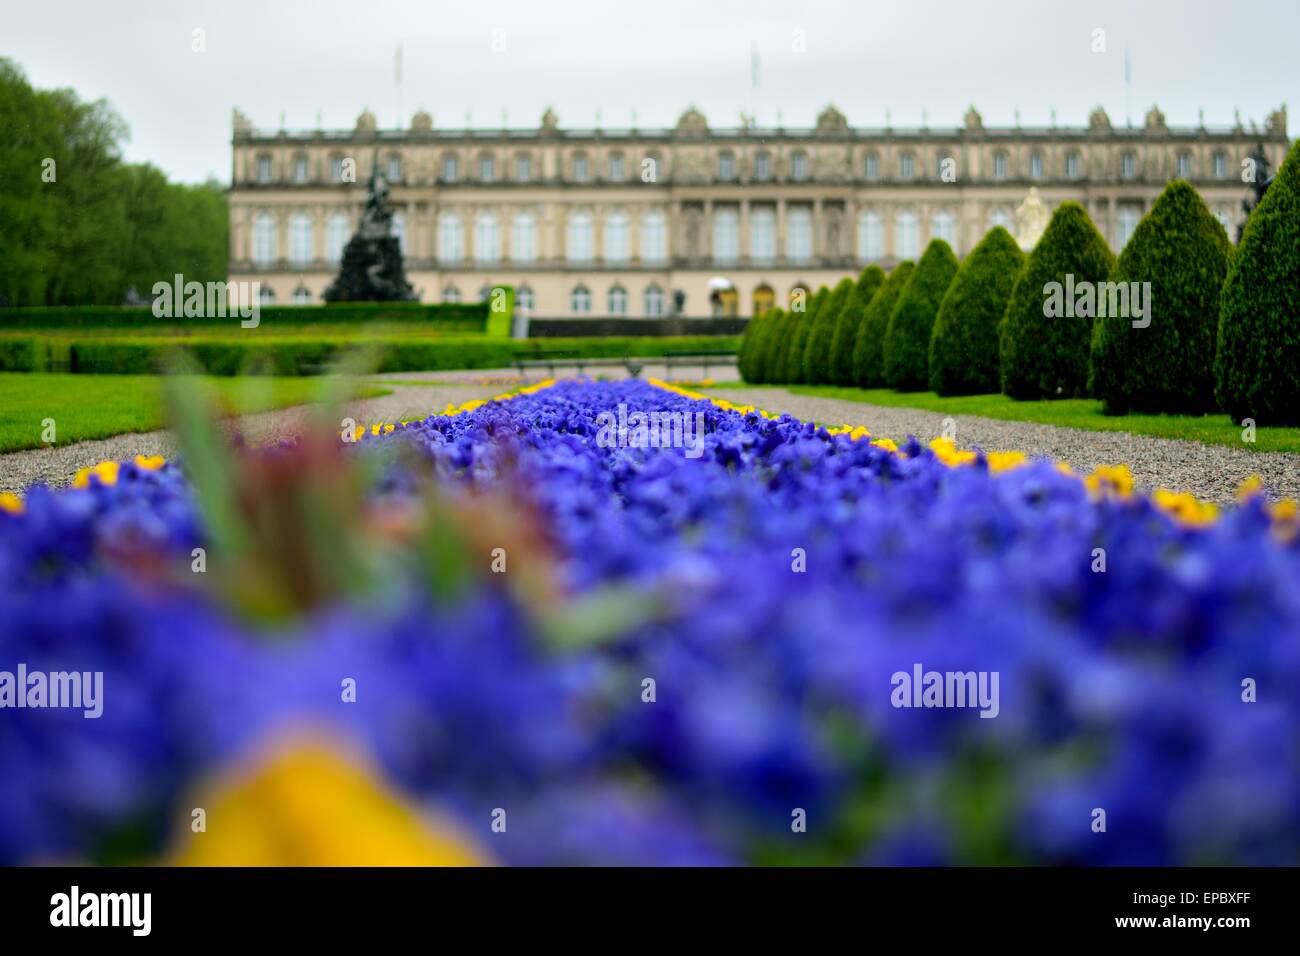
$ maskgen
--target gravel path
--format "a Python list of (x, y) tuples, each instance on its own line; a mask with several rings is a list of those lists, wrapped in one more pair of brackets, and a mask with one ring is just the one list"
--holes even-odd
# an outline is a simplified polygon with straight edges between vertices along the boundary
[[(960, 448), (979, 447), (987, 451), (1015, 450), (1068, 462), (1076, 471), (1086, 473), (1101, 465), (1128, 464), (1140, 488), (1165, 487), (1175, 491), (1189, 491), (1206, 500), (1232, 503), (1238, 483), (1252, 474), (1259, 474), (1273, 496), (1300, 497), (1300, 454), (1255, 452), (1216, 445), (1114, 432), (1098, 432), (1031, 423), (996, 420), (973, 416), (951, 416), (956, 424), (955, 441)], [(912, 434), (925, 443), (943, 433), (945, 415), (927, 411), (797, 395), (782, 389), (729, 388), (715, 393), (719, 398), (822, 423), (864, 425), (877, 437), (889, 437), (900, 443)]]
[[(69, 483), (78, 469), (107, 460), (128, 460), (138, 454), (172, 456), (175, 452), (175, 442), (167, 429), (147, 432), (124, 434), (105, 439), (84, 441), (64, 446), (21, 451), (0, 455), (0, 491), (19, 493), (29, 485), (41, 481), (55, 487)], [(362, 424), (422, 418), (442, 410), (448, 403), (457, 404), (473, 399), (490, 397), (504, 390), (505, 385), (471, 378), (460, 372), (462, 379), (423, 386), (385, 385), (394, 391), (390, 395), (344, 403), (344, 414)], [(312, 406), (301, 405), (246, 416), (240, 421), (245, 434), (252, 441), (261, 442), (277, 440), (297, 434), (312, 411)]]

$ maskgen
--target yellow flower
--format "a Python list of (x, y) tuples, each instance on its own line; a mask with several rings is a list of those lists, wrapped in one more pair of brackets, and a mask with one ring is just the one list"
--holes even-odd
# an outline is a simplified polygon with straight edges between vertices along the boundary
[(1249, 476), (1241, 482), (1236, 490), (1236, 498), (1238, 502), (1244, 502), (1263, 492), (1263, 478), (1257, 473)]
[(890, 452), (895, 453), (898, 451), (898, 446), (892, 439), (886, 438), (882, 438), (873, 441), (872, 445), (882, 448)]
[(82, 468), (77, 471), (72, 482), (72, 488), (89, 488), (91, 476), (97, 477), (102, 484), (110, 486), (116, 483), (120, 467), (117, 461), (104, 461), (92, 467)]
[(189, 806), (205, 808), (206, 816), (204, 832), (192, 832), (191, 820), (185, 819), (185, 834), (173, 862), (190, 866), (468, 866), (489, 863), (485, 855), (452, 826), (422, 818), (421, 813), (365, 769), (322, 741), (296, 740), (272, 750), (251, 763), (204, 785)]
[(1180, 523), (1190, 527), (1203, 527), (1213, 523), (1218, 517), (1218, 507), (1212, 503), (1201, 501), (1189, 492), (1176, 493), (1160, 487), (1152, 493), (1152, 502), (1157, 508), (1173, 517)]
[(134, 464), (142, 470), (158, 470), (164, 465), (165, 461), (164, 457), (160, 455), (150, 456), (136, 455), (134, 458)]
[(1131, 497), (1135, 481), (1127, 465), (1121, 464), (1113, 466), (1099, 466), (1084, 480), (1088, 491), (1098, 496), (1113, 495), (1121, 499)]
[(14, 514), (22, 514), (25, 509), (23, 502), (17, 495), (8, 492), (0, 493), (0, 510)]
[(986, 457), (989, 467), (990, 473), (997, 474), (1023, 466), (1028, 462), (1025, 454), (1017, 451), (989, 452)]
[(939, 460), (949, 467), (954, 467), (974, 461), (977, 455), (973, 452), (958, 450), (955, 445), (950, 439), (939, 437), (931, 441), (929, 446)]

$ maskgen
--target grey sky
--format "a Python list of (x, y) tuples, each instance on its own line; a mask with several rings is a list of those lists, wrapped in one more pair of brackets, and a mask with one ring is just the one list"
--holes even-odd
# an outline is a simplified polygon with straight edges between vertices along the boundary
[[(736, 0), (417, 2), (394, 0), (47, 0), (20, 3), (0, 0), (0, 54), (17, 60), (37, 87), (72, 86), (85, 98), (107, 97), (132, 129), (128, 159), (153, 162), (178, 180), (230, 179), (230, 110), (238, 105), (260, 127), (310, 128), (350, 128), (364, 106), (375, 111), (383, 127), (406, 125), (415, 109), (427, 108), (438, 126), (500, 125), (535, 127), (545, 106), (555, 107), (562, 125), (591, 126), (599, 110), (604, 127), (627, 126), (635, 109), (640, 127), (669, 125), (692, 102), (717, 126), (734, 126), (751, 103), (761, 122), (806, 126), (831, 101), (857, 126), (882, 126), (889, 108), (894, 126), (919, 126), (924, 109), (932, 126), (955, 126), (973, 102), (990, 125), (1011, 124), (1019, 107), (1024, 125), (1046, 124), (1054, 107), (1061, 125), (1082, 125), (1092, 107), (1102, 104), (1118, 126), (1128, 112), (1136, 125), (1154, 101), (1173, 125), (1193, 125), (1202, 106), (1208, 125), (1230, 125), (1237, 107), (1248, 124), (1284, 102), (1291, 103), (1290, 133), (1300, 126), (1299, 4), (1291, 0), (1257, 6), (1195, 0), (1080, 2), (1076, 0), (926, 0), (914, 3)], [(394, 52), (402, 44), (403, 82), (400, 96), (394, 82)], [(759, 88), (751, 92), (751, 43), (760, 57)], [(1089, 50), (1094, 28), (1106, 30), (1106, 54)], [(190, 51), (195, 28), (206, 30), (206, 53)], [(1131, 95), (1125, 96), (1125, 47), (1132, 62)], [(494, 30), (503, 30), (505, 52), (493, 53)], [(795, 30), (805, 31), (806, 52), (793, 50)], [(1264, 23), (1246, 19), (1256, 9), (1267, 15)]]

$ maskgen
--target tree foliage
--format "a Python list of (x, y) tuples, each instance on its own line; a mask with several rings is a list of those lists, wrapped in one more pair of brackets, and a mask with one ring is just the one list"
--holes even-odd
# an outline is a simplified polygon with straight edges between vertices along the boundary
[(902, 391), (926, 390), (929, 386), (928, 360), (932, 333), (941, 302), (960, 266), (957, 258), (946, 241), (936, 238), (930, 242), (895, 306), (886, 330), (883, 349), (883, 366), (885, 382), (889, 387)]

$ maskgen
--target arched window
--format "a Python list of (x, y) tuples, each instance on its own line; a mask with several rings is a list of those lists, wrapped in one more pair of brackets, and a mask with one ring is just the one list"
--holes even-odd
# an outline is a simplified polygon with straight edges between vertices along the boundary
[(1186, 152), (1181, 152), (1177, 158), (1177, 177), (1185, 179), (1190, 179), (1192, 175), (1192, 157), (1190, 153)]
[(656, 284), (651, 284), (644, 292), (644, 312), (647, 317), (661, 317), (664, 313), (664, 294), (662, 288)]
[(442, 165), (442, 175), (441, 177), (444, 182), (456, 182), (459, 174), (458, 163), (457, 157), (453, 154), (448, 154), (443, 156)]
[(576, 182), (586, 182), (588, 178), (588, 160), (584, 153), (575, 153), (572, 159), (572, 179)]
[(765, 283), (759, 285), (753, 292), (753, 310), (752, 315), (756, 317), (765, 313), (774, 307), (775, 301), (775, 294), (771, 286)]
[(403, 178), (403, 165), (401, 156), (398, 154), (392, 154), (388, 157), (386, 177), (389, 182), (394, 183), (400, 183)]
[(311, 305), (313, 300), (310, 290), (303, 285), (299, 285), (292, 294), (292, 304), (297, 305)]
[(293, 166), (293, 173), (294, 183), (303, 184), (307, 182), (309, 177), (309, 168), (307, 155), (299, 154), (294, 157)]
[(514, 217), (511, 250), (511, 259), (516, 262), (531, 262), (536, 260), (536, 219), (531, 213), (521, 212)]
[(459, 263), (464, 257), (462, 224), (459, 216), (449, 212), (440, 215), (438, 225), (438, 260), (444, 263)]
[(713, 218), (713, 257), (716, 263), (733, 263), (739, 259), (739, 211), (733, 207), (715, 207)]
[(494, 287), (491, 283), (485, 283), (478, 291), (478, 303), (484, 303), (488, 302), (492, 295)]
[(607, 262), (620, 263), (628, 261), (630, 257), (629, 228), (629, 221), (627, 216), (621, 212), (613, 212), (607, 216), (604, 229), (604, 258)]
[(879, 177), (879, 158), (876, 153), (872, 152), (866, 155), (864, 162), (864, 175), (867, 180), (876, 181)]
[(931, 225), (931, 237), (935, 239), (942, 239), (950, 245), (955, 245), (955, 216), (950, 210), (940, 210), (934, 215)]
[(476, 262), (483, 263), (490, 263), (500, 261), (500, 249), (498, 223), (497, 217), (494, 213), (484, 212), (478, 214), (475, 220), (474, 241), (474, 257)]
[(406, 218), (404, 212), (396, 211), (392, 218), (392, 231), (394, 236), (398, 241), (399, 250), (404, 257), (406, 254)]
[(301, 266), (307, 264), (313, 259), (313, 222), (311, 217), (303, 213), (298, 213), (293, 215), (290, 221), (290, 257), (292, 264)]
[(912, 153), (908, 152), (904, 152), (900, 157), (900, 166), (899, 173), (901, 179), (910, 179), (914, 177), (915, 173), (915, 159)]
[(1136, 158), (1133, 152), (1125, 152), (1121, 158), (1121, 176), (1125, 179), (1133, 179), (1136, 175)]
[(448, 304), (457, 304), (461, 302), (461, 296), (458, 288), (453, 285), (447, 285), (442, 292), (442, 302)]
[(873, 210), (865, 210), (858, 216), (858, 255), (864, 261), (870, 262), (883, 259), (885, 254), (883, 220), (880, 214)]
[(264, 306), (273, 305), (275, 301), (275, 294), (273, 290), (267, 287), (261, 287), (259, 291), (259, 303)]
[(786, 226), (787, 230), (787, 258), (795, 262), (805, 262), (811, 259), (813, 254), (812, 235), (812, 218), (810, 209), (796, 206), (788, 209)]
[(768, 181), (771, 177), (771, 162), (770, 155), (766, 150), (757, 152), (754, 161), (754, 179), (758, 181)]
[(1080, 158), (1077, 152), (1072, 151), (1066, 154), (1065, 163), (1065, 174), (1068, 179), (1076, 179), (1080, 177)]
[(269, 213), (261, 213), (255, 218), (254, 225), (253, 260), (260, 265), (268, 265), (274, 262), (278, 257), (277, 227), (276, 218)]
[(535, 299), (533, 291), (528, 285), (522, 285), (515, 291), (515, 309), (518, 314), (525, 317), (531, 315), (534, 307)]
[(516, 156), (515, 167), (515, 179), (519, 182), (529, 182), (531, 178), (531, 158), (529, 154), (525, 153), (521, 153)]
[(917, 216), (910, 211), (899, 212), (895, 222), (895, 255), (901, 259), (915, 259), (919, 251), (919, 228)]
[(330, 177), (332, 182), (339, 183), (344, 182), (344, 156), (337, 154), (333, 154), (330, 158)]
[(1007, 178), (1008, 172), (1008, 159), (1007, 154), (1003, 151), (999, 151), (994, 154), (993, 171), (993, 175), (995, 179), (1003, 179)]
[(589, 290), (584, 285), (578, 285), (572, 291), (570, 297), (570, 310), (576, 314), (589, 314), (591, 306), (591, 298)]
[(1035, 152), (1031, 154), (1029, 164), (1029, 174), (1032, 179), (1041, 179), (1043, 175), (1043, 158), (1040, 153)]
[(628, 304), (628, 298), (626, 290), (620, 285), (615, 285), (610, 288), (607, 294), (607, 305), (609, 313), (612, 315), (622, 316), (627, 314)]
[(807, 156), (803, 151), (799, 150), (794, 152), (791, 157), (791, 179), (798, 181), (804, 181), (807, 177)]
[(272, 157), (268, 154), (262, 154), (257, 157), (256, 168), (257, 181), (264, 184), (272, 182), (273, 174), (273, 162)]
[(666, 220), (664, 214), (658, 211), (649, 211), (642, 216), (641, 229), (640, 258), (643, 262), (657, 263), (666, 261), (668, 257)]
[(1227, 177), (1227, 158), (1225, 153), (1221, 152), (1216, 152), (1213, 157), (1213, 171), (1215, 178), (1222, 179)]
[(773, 261), (776, 256), (776, 219), (775, 210), (769, 206), (756, 206), (751, 209), (750, 218), (750, 258), (756, 261)]
[(613, 182), (621, 182), (625, 180), (626, 174), (624, 158), (622, 153), (612, 153), (608, 159), (608, 179)]
[(349, 223), (347, 215), (341, 212), (336, 212), (331, 214), (327, 222), (326, 251), (326, 258), (329, 263), (337, 263), (341, 261), (346, 244), (349, 238)]
[(794, 309), (798, 303), (802, 303), (805, 309), (811, 297), (811, 291), (806, 284), (799, 282), (792, 286), (787, 298), (787, 308)]
[(589, 262), (593, 259), (592, 225), (591, 217), (587, 213), (580, 212), (570, 215), (568, 227), (567, 257), (570, 262)]
[(1009, 231), (1013, 231), (1013, 218), (1011, 212), (1007, 209), (1003, 207), (996, 207), (990, 214), (989, 225), (990, 229), (1000, 226)]
[(486, 183), (495, 181), (495, 160), (493, 155), (489, 153), (485, 153), (480, 155), (478, 162), (478, 180)]

